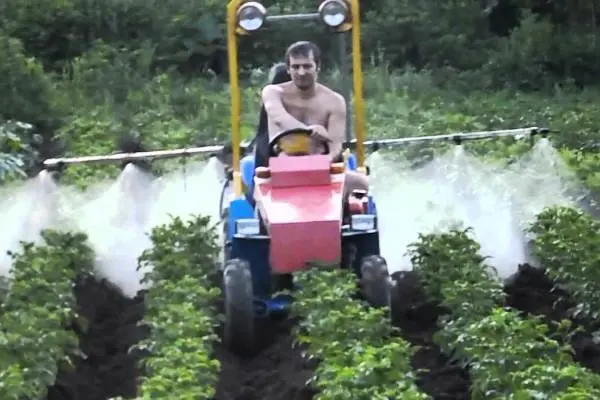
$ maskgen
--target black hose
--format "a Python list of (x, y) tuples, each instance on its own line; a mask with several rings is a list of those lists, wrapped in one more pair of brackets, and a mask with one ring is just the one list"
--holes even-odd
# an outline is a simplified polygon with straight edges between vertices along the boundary
[(226, 190), (229, 183), (229, 179), (227, 177), (224, 181), (221, 191), (219, 202), (219, 214), (220, 221), (221, 223), (224, 219), (223, 210), (223, 204)]

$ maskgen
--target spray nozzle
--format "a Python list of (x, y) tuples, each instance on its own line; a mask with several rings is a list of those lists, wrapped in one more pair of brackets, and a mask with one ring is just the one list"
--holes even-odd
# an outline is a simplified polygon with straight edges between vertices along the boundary
[(452, 137), (452, 140), (456, 146), (461, 145), (463, 141), (463, 139), (460, 135), (456, 135)]
[(533, 128), (531, 131), (531, 137), (535, 137), (534, 136), (539, 134), (542, 138), (547, 138), (550, 132), (550, 129), (548, 128)]
[(56, 172), (61, 173), (65, 171), (67, 167), (67, 164), (63, 162), (56, 162), (58, 163), (54, 164), (48, 166), (47, 165), (45, 169), (49, 172)]

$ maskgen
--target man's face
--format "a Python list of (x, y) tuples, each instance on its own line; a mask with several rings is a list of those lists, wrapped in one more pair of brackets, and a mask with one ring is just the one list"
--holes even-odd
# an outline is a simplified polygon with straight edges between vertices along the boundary
[(313, 88), (317, 80), (318, 72), (317, 64), (315, 62), (312, 52), (307, 56), (290, 56), (289, 60), (288, 71), (296, 87), (301, 90), (307, 90)]

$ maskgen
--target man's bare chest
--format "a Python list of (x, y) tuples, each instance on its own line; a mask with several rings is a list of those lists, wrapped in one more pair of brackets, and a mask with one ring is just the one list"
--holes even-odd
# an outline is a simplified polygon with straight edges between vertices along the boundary
[(294, 98), (287, 98), (283, 97), (283, 104), (289, 114), (303, 123), (308, 125), (313, 124), (325, 125), (329, 116), (329, 110), (326, 104), (317, 100), (308, 101)]

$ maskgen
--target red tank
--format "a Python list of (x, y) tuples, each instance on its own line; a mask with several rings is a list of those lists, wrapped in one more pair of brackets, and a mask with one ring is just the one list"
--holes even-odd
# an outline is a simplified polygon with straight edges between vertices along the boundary
[(290, 273), (307, 268), (308, 262), (339, 263), (341, 254), (342, 199), (344, 187), (344, 173), (332, 173), (331, 162), (327, 155), (311, 155), (298, 157), (276, 157), (269, 160), (270, 178), (255, 177), (255, 196), (258, 208), (271, 238), (270, 245), (270, 260), (271, 268), (274, 273)]

